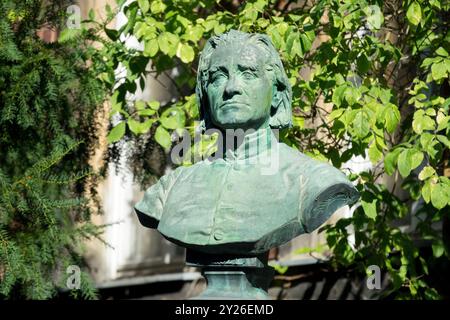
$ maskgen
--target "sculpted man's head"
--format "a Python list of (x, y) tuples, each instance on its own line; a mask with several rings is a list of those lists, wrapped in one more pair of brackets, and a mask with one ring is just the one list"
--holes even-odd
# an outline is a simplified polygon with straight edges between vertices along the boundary
[(229, 32), (209, 39), (202, 52), (199, 64), (196, 92), (200, 107), (200, 114), (206, 128), (233, 129), (240, 128), (245, 130), (250, 129), (258, 129), (267, 127), (280, 128), (291, 126), (291, 108), (292, 90), (280, 59), (279, 55), (268, 36), (260, 34), (250, 34), (232, 30)]

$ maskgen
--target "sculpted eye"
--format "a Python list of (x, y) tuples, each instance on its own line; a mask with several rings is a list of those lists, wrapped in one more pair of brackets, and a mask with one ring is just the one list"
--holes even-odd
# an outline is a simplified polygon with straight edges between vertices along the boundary
[(222, 72), (215, 72), (210, 75), (210, 82), (212, 83), (225, 78), (227, 76)]
[(242, 74), (244, 78), (244, 79), (251, 80), (249, 79), (253, 79), (257, 76), (254, 74), (255, 73), (248, 70), (247, 70), (243, 72), (242, 73)]

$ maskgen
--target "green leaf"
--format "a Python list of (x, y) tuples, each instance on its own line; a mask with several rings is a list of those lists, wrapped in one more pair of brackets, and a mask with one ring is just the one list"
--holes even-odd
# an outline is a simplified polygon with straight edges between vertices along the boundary
[(349, 105), (353, 105), (359, 101), (361, 97), (361, 92), (356, 88), (352, 86), (348, 86), (344, 93), (344, 96)]
[(427, 180), (424, 184), (422, 188), (422, 196), (425, 202), (428, 203), (431, 201), (431, 190), (434, 188), (435, 184), (433, 184), (431, 180)]
[(258, 11), (254, 8), (253, 4), (249, 3), (248, 3), (242, 13), (245, 19), (251, 21), (251, 22), (255, 22), (257, 20), (258, 16)]
[(357, 137), (362, 138), (364, 138), (369, 133), (370, 129), (369, 125), (370, 121), (370, 120), (367, 113), (362, 109), (357, 112), (353, 121), (353, 125), (354, 131)]
[[(392, 94), (389, 89), (380, 89), (379, 96), (383, 104), (389, 104), (392, 96)], [(398, 109), (396, 105), (395, 108), (397, 108)]]
[(442, 62), (432, 64), (431, 68), (431, 72), (433, 80), (437, 81), (443, 78), (446, 78), (447, 76), (447, 70), (446, 65), (444, 61), (440, 61)]
[(444, 246), (442, 241), (436, 241), (438, 242), (434, 242), (432, 245), (433, 256), (436, 258), (437, 258), (441, 257), (444, 253)]
[(422, 147), (432, 159), (434, 158), (438, 151), (434, 148), (437, 143), (438, 145), (438, 143), (435, 139), (434, 135), (427, 132), (426, 132), (420, 135), (420, 143)]
[(204, 29), (203, 28), (201, 25), (197, 25), (195, 26), (189, 26), (187, 27), (185, 35), (184, 34), (183, 39), (191, 41), (194, 43), (197, 43), (203, 36)]
[(379, 30), (384, 20), (384, 17), (379, 6), (377, 5), (370, 5), (365, 8), (364, 11), (367, 16), (367, 22), (369, 26), (369, 29), (374, 30)]
[(270, 23), (270, 21), (266, 19), (262, 18), (261, 18), (257, 20), (257, 23), (260, 28), (265, 29)]
[(439, 47), (436, 51), (436, 54), (444, 57), (448, 57), (449, 55), (449, 54), (443, 47)]
[(157, 53), (159, 49), (158, 40), (156, 39), (152, 39), (144, 42), (144, 50), (143, 52), (144, 56), (150, 57), (154, 57)]
[(138, 4), (140, 9), (141, 9), (142, 13), (145, 14), (147, 13), (150, 7), (149, 2), (149, 0), (138, 0)]
[(150, 9), (153, 14), (157, 14), (163, 12), (168, 7), (161, 1), (152, 1), (151, 7)]
[[(428, 287), (429, 288), (426, 288), (424, 292), (425, 298), (427, 300), (438, 300), (442, 299), (440, 294), (438, 293), (436, 289)], [(436, 2), (436, 3), (440, 4), (439, 0), (431, 0), (430, 3), (432, 2)]]
[(275, 29), (272, 29), (269, 34), (274, 45), (277, 49), (279, 49), (281, 48), (283, 43), (284, 43), (283, 39), (279, 32)]
[(193, 61), (195, 56), (194, 50), (193, 49), (190, 45), (183, 43), (182, 42), (179, 46), (179, 51), (178, 49), (177, 56), (185, 63), (189, 63)]
[(90, 9), (88, 13), (88, 16), (91, 21), (95, 21), (95, 13), (93, 9)]
[(399, 148), (397, 148), (390, 152), (385, 156), (384, 162), (384, 166), (385, 170), (388, 175), (392, 175), (394, 173), (397, 161), (400, 153), (403, 149)]
[(437, 131), (439, 131), (443, 130), (448, 127), (450, 127), (450, 116), (445, 116), (440, 112), (439, 112), (437, 117), (436, 120), (438, 124)]
[(430, 0), (429, 3), (434, 7), (438, 9), (441, 9), (441, 1), (439, 0)]
[(157, 112), (154, 110), (150, 109), (146, 109), (144, 110), (140, 110), (136, 113), (140, 116), (151, 116), (155, 114)]
[(336, 109), (331, 112), (328, 116), (329, 119), (332, 120), (337, 119), (341, 117), (345, 110), (345, 108), (341, 108), (343, 109)]
[(332, 97), (332, 101), (336, 106), (340, 107), (344, 98), (344, 92), (346, 91), (347, 87), (346, 85), (341, 85), (343, 86), (340, 86), (335, 89), (334, 90)]
[(364, 52), (363, 52), (358, 56), (357, 61), (357, 67), (359, 72), (363, 74), (367, 72), (368, 71), (370, 67), (370, 63), (369, 60)]
[(288, 271), (289, 267), (287, 266), (282, 266), (278, 264), (273, 264), (271, 265), (277, 273), (282, 274), (286, 273)]
[(288, 23), (283, 21), (283, 22), (278, 23), (275, 27), (277, 31), (278, 31), (281, 36), (285, 36), (287, 31), (289, 27), (289, 25)]
[(169, 133), (164, 127), (160, 126), (157, 127), (155, 134), (155, 139), (159, 145), (160, 144), (166, 151), (169, 149), (170, 149), (172, 143), (170, 134)]
[(381, 150), (378, 147), (377, 143), (374, 140), (369, 147), (368, 153), (369, 157), (369, 158), (373, 164), (375, 164), (382, 158), (383, 154)]
[(421, 66), (421, 67), (427, 69), (431, 64), (435, 62), (436, 58), (426, 58), (422, 61)]
[(145, 102), (141, 100), (137, 100), (136, 102), (135, 100), (135, 107), (137, 110), (141, 110), (145, 109), (146, 104), (145, 103)]
[(311, 39), (308, 35), (307, 33), (302, 33), (300, 36), (301, 48), (303, 49), (300, 51), (304, 52), (308, 52), (311, 49), (312, 45), (312, 40), (313, 42), (314, 38)]
[(443, 184), (439, 183), (437, 183), (431, 190), (431, 202), (434, 207), (438, 209), (442, 209), (443, 208), (447, 205), (448, 201), (448, 199), (450, 196), (447, 192), (447, 190)]
[(223, 24), (218, 23), (214, 28), (214, 33), (217, 35), (224, 33), (226, 29), (226, 26)]
[[(299, 39), (298, 41), (299, 36), (298, 33), (294, 32), (290, 32), (287, 37), (286, 40), (286, 51), (288, 54), (288, 55), (292, 57), (296, 55), (292, 52), (292, 51), (294, 47), (294, 43), (297, 42), (296, 46), (300, 45), (299, 44)], [(298, 49), (299, 48), (295, 49), (298, 50)]]
[(410, 23), (414, 25), (418, 25), (420, 22), (422, 18), (422, 10), (420, 4), (415, 1), (413, 1), (410, 5), (407, 11), (407, 18)]
[(128, 6), (129, 10), (127, 10), (126, 9), (125, 14), (128, 19), (128, 23), (123, 26), (120, 30), (122, 31), (121, 33), (126, 35), (127, 34), (132, 30), (133, 30), (136, 23), (136, 19), (138, 11), (138, 6), (133, 4), (137, 3), (135, 2)]
[(108, 143), (113, 143), (118, 141), (124, 136), (126, 127), (126, 123), (123, 121), (122, 121), (113, 128), (108, 135), (107, 138)]
[(293, 44), (292, 43), (291, 56), (293, 57), (297, 56), (299, 57), (303, 57), (303, 50), (300, 38), (295, 38)]
[(110, 5), (108, 4), (106, 4), (105, 9), (108, 16), (109, 17), (114, 15), (112, 14), (114, 14)]
[(435, 174), (436, 172), (434, 168), (430, 166), (427, 166), (423, 168), (418, 177), (422, 181), (427, 179)]
[(215, 20), (213, 16), (210, 16), (210, 18), (206, 20), (203, 24), (204, 29), (208, 32), (215, 28), (215, 27), (219, 22), (216, 20)]
[(58, 42), (63, 43), (70, 41), (81, 35), (81, 29), (77, 28), (65, 28), (60, 34), (58, 40)]
[(116, 90), (111, 97), (111, 107), (112, 111), (116, 112), (120, 112), (122, 109), (122, 103), (121, 99), (123, 98), (121, 95), (119, 90)]
[(157, 111), (160, 107), (160, 102), (158, 101), (152, 101), (148, 103), (149, 107), (154, 110)]
[(393, 133), (397, 127), (398, 124), (400, 120), (400, 113), (396, 105), (389, 103), (385, 108), (382, 113), (382, 117), (384, 120), (384, 124), (385, 122), (386, 129), (389, 133)]
[(424, 115), (424, 111), (423, 109), (419, 109), (419, 110), (415, 112), (413, 121), (412, 125), (413, 129), (417, 134), (421, 134), (426, 130), (434, 130), (435, 128), (435, 122), (433, 119), (426, 115)]
[(130, 118), (127, 123), (130, 129), (133, 133), (137, 135), (139, 134), (143, 134), (147, 132), (148, 132), (155, 120), (151, 119), (148, 120), (144, 122), (140, 122)]
[(436, 138), (448, 148), (450, 149), (450, 142), (448, 138), (446, 136), (442, 135), (436, 135)]
[(407, 177), (410, 173), (412, 169), (412, 153), (411, 149), (404, 149), (400, 154), (397, 161), (398, 169), (400, 173), (403, 178)]
[(161, 51), (166, 54), (172, 57), (176, 54), (178, 46), (179, 40), (179, 38), (175, 35), (169, 32), (162, 32), (158, 37), (158, 44)]
[(168, 109), (163, 112), (160, 118), (160, 121), (163, 126), (168, 129), (176, 129), (183, 128), (185, 124), (185, 115), (184, 111), (177, 107), (173, 107)]
[(293, 116), (293, 125), (300, 128), (304, 128), (305, 119), (302, 117), (297, 116)]
[(140, 123), (137, 121), (131, 118), (127, 121), (129, 129), (135, 134), (139, 134), (140, 133), (139, 126)]
[(426, 148), (432, 141), (434, 139), (434, 135), (433, 135), (429, 133), (425, 133), (420, 136), (420, 141), (422, 148)]
[(105, 27), (104, 29), (106, 34), (112, 41), (116, 41), (119, 37), (119, 33), (118, 31), (114, 29), (110, 29)]
[(416, 168), (422, 163), (424, 156), (423, 152), (415, 149), (411, 149), (410, 151), (411, 155), (411, 170), (415, 169)]
[(186, 28), (190, 25), (191, 25), (191, 21), (190, 20), (186, 18), (181, 15), (177, 15), (176, 18), (177, 21), (180, 22), (183, 27)]

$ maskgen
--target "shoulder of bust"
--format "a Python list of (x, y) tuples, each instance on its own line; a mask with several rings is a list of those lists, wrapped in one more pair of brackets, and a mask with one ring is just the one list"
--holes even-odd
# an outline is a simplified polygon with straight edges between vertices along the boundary
[(316, 168), (323, 167), (333, 167), (329, 163), (321, 161), (314, 159), (295, 149), (283, 143), (279, 144), (280, 155), (280, 159), (282, 164), (302, 171), (309, 171)]

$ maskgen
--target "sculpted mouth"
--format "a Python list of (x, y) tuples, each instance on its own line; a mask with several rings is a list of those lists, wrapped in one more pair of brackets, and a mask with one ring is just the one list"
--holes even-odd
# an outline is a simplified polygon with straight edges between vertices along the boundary
[(233, 106), (237, 107), (248, 106), (248, 104), (247, 103), (237, 102), (231, 101), (233, 102), (228, 102), (224, 103), (219, 107), (220, 109), (226, 107)]

